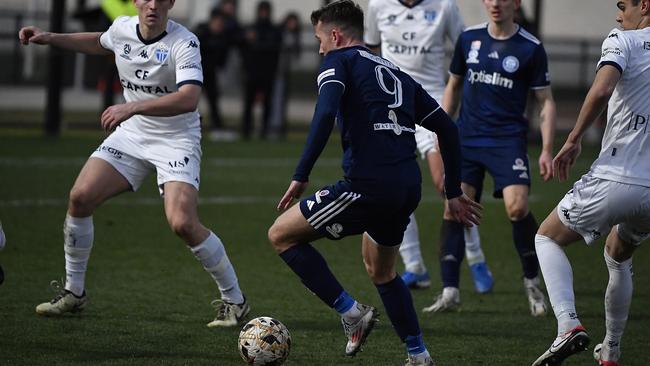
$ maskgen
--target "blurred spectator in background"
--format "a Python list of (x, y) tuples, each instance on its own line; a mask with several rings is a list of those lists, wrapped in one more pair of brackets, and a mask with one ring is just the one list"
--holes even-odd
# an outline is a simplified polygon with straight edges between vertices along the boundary
[(282, 40), (278, 66), (277, 76), (273, 87), (272, 98), (272, 110), (269, 124), (271, 131), (271, 136), (278, 139), (285, 139), (287, 130), (287, 107), (289, 92), (290, 77), (292, 70), (292, 65), (299, 60), (302, 49), (301, 39), (302, 29), (298, 13), (292, 12), (287, 15), (282, 23)]
[(242, 52), (244, 72), (244, 104), (242, 134), (243, 139), (250, 139), (253, 128), (253, 107), (256, 101), (261, 101), (263, 105), (263, 113), (260, 137), (264, 140), (268, 135), (271, 104), (271, 93), (276, 75), (282, 39), (281, 30), (272, 23), (271, 16), (272, 9), (270, 1), (262, 1), (258, 3), (255, 22), (244, 30), (244, 41), (242, 45)]
[(218, 8), (214, 8), (211, 12), (209, 20), (205, 23), (199, 24), (195, 32), (200, 42), (202, 59), (203, 77), (203, 91), (208, 101), (210, 113), (210, 124), (211, 130), (209, 134), (206, 134), (211, 141), (228, 141), (236, 139), (236, 135), (230, 131), (225, 131), (219, 105), (220, 94), (219, 77), (219, 73), (224, 67), (226, 63), (229, 50), (232, 45), (231, 39), (226, 31), (227, 16)]
[(225, 25), (225, 30), (228, 35), (233, 43), (239, 43), (242, 38), (242, 28), (239, 22), (237, 14), (237, 0), (223, 0), (218, 3), (217, 7), (224, 15), (226, 20)]

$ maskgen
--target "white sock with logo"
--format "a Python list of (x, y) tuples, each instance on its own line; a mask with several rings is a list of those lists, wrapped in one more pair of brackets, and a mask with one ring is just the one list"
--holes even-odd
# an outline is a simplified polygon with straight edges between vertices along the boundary
[(535, 237), (535, 242), (537, 255), (544, 279), (551, 304), (558, 322), (558, 337), (578, 326), (581, 325), (575, 309), (575, 301), (573, 289), (573, 282), (572, 269), (569, 261), (563, 249), (553, 240), (545, 236), (537, 234)]
[(609, 272), (609, 280), (605, 296), (606, 328), (606, 334), (603, 343), (603, 347), (601, 351), (601, 359), (611, 361), (617, 361), (620, 353), (620, 343), (628, 317), (633, 292), (632, 269), (632, 258), (621, 262), (616, 261), (608, 255), (605, 249), (604, 254), (605, 261)]
[(212, 277), (215, 281), (221, 293), (221, 299), (229, 303), (240, 304), (244, 302), (244, 298), (238, 284), (238, 280), (233, 267), (225, 251), (222, 241), (211, 231), (208, 238), (203, 242), (197, 246), (190, 248), (195, 257), (200, 261), (204, 268)]
[(90, 254), (93, 245), (94, 233), (93, 216), (78, 218), (67, 215), (64, 222), (64, 242), (65, 262), (66, 276), (65, 289), (78, 296), (83, 295), (85, 286), (85, 275)]
[(404, 233), (403, 240), (399, 248), (399, 251), (405, 266), (405, 271), (417, 274), (424, 274), (426, 271), (426, 267), (421, 253), (418, 229), (417, 223), (414, 214), (410, 214), (410, 221)]
[(465, 252), (468, 265), (485, 262), (485, 257), (483, 252), (481, 246), (480, 238), (477, 225), (474, 225), (469, 228), (464, 228)]

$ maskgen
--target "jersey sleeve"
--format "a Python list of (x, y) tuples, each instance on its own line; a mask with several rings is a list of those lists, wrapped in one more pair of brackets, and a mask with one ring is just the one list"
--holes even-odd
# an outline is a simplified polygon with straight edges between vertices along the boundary
[(601, 57), (597, 65), (598, 69), (605, 65), (610, 65), (616, 67), (622, 74), (627, 65), (627, 60), (629, 53), (628, 48), (626, 46), (623, 34), (617, 29), (613, 29), (605, 39), (603, 42), (602, 47)]
[(315, 163), (322, 152), (332, 131), (336, 115), (339, 108), (341, 98), (345, 90), (346, 72), (343, 58), (339, 54), (325, 57), (321, 66), (320, 72), (317, 78), (317, 82), (319, 93), (306, 144), (303, 153), (293, 176), (293, 180), (306, 182)]
[(345, 66), (344, 58), (338, 53), (325, 57), (322, 63), (316, 80), (319, 94), (325, 85), (333, 83), (342, 85), (344, 90), (346, 88), (347, 74), (347, 70)]
[(463, 35), (462, 32), (456, 41), (454, 52), (450, 66), (449, 70), (452, 74), (460, 76), (464, 75), (467, 69), (466, 60), (463, 49)]
[(203, 83), (203, 75), (201, 63), (200, 45), (197, 38), (193, 33), (189, 36), (184, 38), (179, 44), (175, 51), (176, 83), (178, 88), (179, 87), (186, 84), (193, 84), (201, 86)]
[(550, 75), (548, 69), (548, 60), (547, 55), (544, 48), (541, 42), (535, 49), (530, 69), (530, 85), (531, 89), (541, 89), (550, 86)]
[(120, 25), (128, 21), (129, 17), (127, 16), (122, 16), (117, 18), (116, 18), (112, 24), (107, 31), (103, 32), (100, 36), (99, 41), (101, 46), (109, 51), (114, 52), (115, 46), (114, 37), (115, 39), (116, 31), (120, 26)]
[(464, 29), (464, 22), (457, 5), (455, 1), (450, 0), (448, 4), (449, 10), (449, 17), (447, 18), (446, 29), (446, 33), (449, 38), (454, 45), (456, 43), (460, 35)]
[(376, 0), (370, 0), (368, 5), (368, 9), (364, 21), (365, 21), (364, 40), (365, 44), (369, 47), (378, 47), (381, 43), (381, 38), (380, 32), (378, 26), (378, 5)]

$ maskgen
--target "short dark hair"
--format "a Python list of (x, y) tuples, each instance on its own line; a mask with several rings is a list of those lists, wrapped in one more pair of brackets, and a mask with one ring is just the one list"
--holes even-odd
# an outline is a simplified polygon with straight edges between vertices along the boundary
[(311, 13), (311, 19), (312, 25), (316, 26), (319, 21), (325, 24), (331, 24), (339, 27), (349, 36), (358, 39), (362, 39), (364, 26), (363, 12), (361, 8), (351, 0), (338, 0), (326, 5)]

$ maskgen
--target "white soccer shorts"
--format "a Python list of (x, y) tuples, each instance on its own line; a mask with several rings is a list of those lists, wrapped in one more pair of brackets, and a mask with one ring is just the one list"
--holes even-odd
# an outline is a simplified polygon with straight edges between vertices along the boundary
[(119, 127), (117, 130), (107, 137), (91, 156), (105, 160), (127, 179), (133, 190), (137, 190), (148, 175), (156, 170), (157, 176), (157, 183), (162, 196), (164, 183), (174, 181), (185, 182), (199, 189), (201, 155), (200, 140), (193, 138), (175, 138), (155, 136), (144, 136), (129, 132)]
[(564, 197), (557, 206), (557, 213), (561, 221), (565, 226), (581, 235), (588, 245), (602, 236), (607, 236), (613, 226), (617, 225), (617, 231), (621, 239), (626, 242), (637, 245), (650, 236), (650, 188), (597, 178), (588, 173), (575, 183), (573, 187)]
[(416, 139), (417, 148), (423, 160), (426, 160), (426, 156), (429, 151), (434, 152), (438, 152), (437, 135), (423, 127), (416, 125), (415, 139)]

